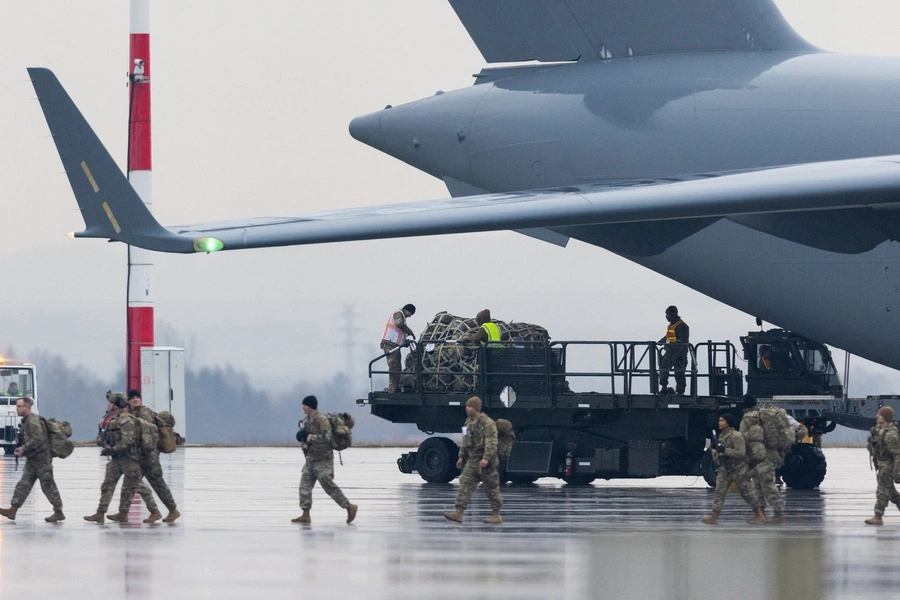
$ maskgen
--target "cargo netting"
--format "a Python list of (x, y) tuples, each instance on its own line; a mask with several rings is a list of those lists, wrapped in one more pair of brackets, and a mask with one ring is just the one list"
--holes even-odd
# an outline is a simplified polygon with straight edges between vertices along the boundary
[[(478, 384), (477, 373), (478, 368), (477, 355), (478, 345), (467, 341), (469, 336), (479, 328), (475, 319), (456, 316), (447, 312), (439, 312), (427, 326), (418, 339), (417, 351), (421, 354), (424, 391), (472, 392)], [(502, 343), (525, 342), (549, 342), (550, 337), (546, 329), (540, 326), (521, 322), (508, 322), (493, 320), (500, 330)], [(401, 379), (401, 388), (416, 389), (415, 363), (416, 355), (412, 351), (406, 358), (404, 373)]]

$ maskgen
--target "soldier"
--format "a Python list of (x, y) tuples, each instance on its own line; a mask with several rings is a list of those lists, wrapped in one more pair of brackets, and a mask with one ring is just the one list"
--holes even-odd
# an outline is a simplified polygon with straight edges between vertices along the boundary
[(505, 419), (497, 419), (496, 424), (498, 439), (498, 445), (497, 452), (500, 462), (505, 462), (510, 456), (513, 444), (516, 438), (511, 422)]
[[(159, 450), (155, 449), (148, 454), (142, 454), (140, 464), (142, 473), (167, 508), (169, 513), (162, 521), (166, 523), (173, 523), (180, 515), (174, 497), (164, 479), (159, 457)], [(131, 414), (143, 421), (156, 426), (156, 413), (151, 409), (143, 405), (141, 393), (135, 389), (128, 391), (128, 400)], [(152, 523), (159, 519), (161, 515), (158, 510), (153, 510), (151, 515), (143, 522)]]
[(384, 391), (391, 392), (399, 392), (402, 370), (400, 347), (407, 345), (407, 338), (415, 339), (414, 333), (406, 323), (406, 319), (416, 313), (416, 306), (407, 303), (403, 308), (392, 313), (385, 326), (380, 347), (387, 354), (386, 359), (389, 372), (389, 387)]
[(306, 459), (300, 481), (299, 496), (302, 515), (291, 521), (295, 523), (311, 523), (310, 511), (312, 503), (312, 489), (317, 481), (321, 484), (322, 488), (338, 505), (347, 510), (347, 524), (355, 519), (358, 509), (357, 505), (350, 503), (338, 486), (334, 482), (333, 449), (331, 445), (331, 424), (327, 416), (317, 410), (318, 402), (315, 396), (309, 395), (302, 400), (302, 407), (306, 417), (305, 426), (298, 432), (297, 439), (301, 442)]
[(658, 341), (665, 344), (660, 360), (659, 377), (660, 394), (672, 393), (668, 386), (669, 371), (674, 369), (674, 377), (676, 384), (675, 393), (682, 396), (686, 390), (686, 380), (685, 373), (687, 365), (687, 359), (689, 340), (689, 326), (679, 317), (677, 306), (668, 306), (665, 315), (668, 323), (666, 335)]
[(755, 517), (749, 524), (762, 524), (765, 519), (758, 497), (751, 483), (746, 456), (746, 449), (744, 437), (740, 432), (734, 429), (737, 424), (737, 418), (729, 413), (721, 416), (718, 421), (718, 426), (720, 431), (718, 444), (714, 454), (718, 467), (713, 507), (710, 515), (702, 519), (703, 523), (712, 525), (717, 524), (727, 491), (734, 481), (742, 497), (754, 510)]
[[(136, 436), (137, 425), (136, 418), (128, 412), (122, 410), (107, 424), (107, 441), (100, 455), (112, 456), (106, 468), (105, 478), (101, 486), (101, 496), (96, 514), (83, 517), (86, 521), (102, 523), (109, 504), (112, 498), (119, 479), (124, 475), (118, 513), (107, 516), (109, 520), (126, 523), (128, 508), (141, 479), (140, 456), (139, 441)], [(108, 392), (107, 399), (120, 409), (126, 409), (127, 399), (122, 392)]]
[[(484, 309), (476, 314), (476, 319), (477, 329), (473, 330), (468, 336), (468, 340), (473, 343), (501, 342), (501, 333), (499, 328), (493, 320), (489, 309)], [(501, 347), (500, 344), (495, 344), (494, 347)]]
[(500, 477), (500, 481), (506, 481), (505, 475), (507, 462), (511, 453), (512, 447), (516, 439), (511, 422), (505, 419), (497, 419), (496, 424), (498, 439), (497, 449), (498, 461), (498, 472)]
[[(162, 517), (152, 493), (148, 487), (142, 481), (138, 481), (134, 491), (141, 497), (151, 514), (148, 518), (143, 521), (151, 524)], [(108, 444), (108, 428), (109, 422), (117, 416), (123, 410), (108, 400), (108, 407), (106, 413), (99, 423), (98, 428), (98, 436), (96, 440), (97, 445), (102, 447)]]
[(59, 522), (65, 519), (62, 509), (62, 502), (59, 491), (53, 477), (52, 462), (49, 441), (46, 429), (40, 417), (32, 412), (34, 401), (31, 397), (20, 397), (16, 403), (17, 416), (22, 417), (21, 428), (23, 444), (14, 451), (17, 457), (25, 456), (26, 460), (22, 476), (15, 489), (9, 509), (0, 508), (0, 514), (14, 521), (17, 511), (24, 503), (31, 491), (35, 482), (40, 481), (42, 490), (54, 509), (53, 514), (45, 518), (45, 522)]
[(798, 421), (793, 417), (789, 415), (788, 418), (795, 433), (795, 443), (802, 443), (808, 437), (809, 433), (807, 428), (803, 422)]
[(492, 514), (484, 519), (485, 523), (499, 524), (503, 522), (499, 512), (504, 502), (499, 490), (499, 475), (497, 469), (498, 438), (496, 423), (481, 411), (482, 405), (481, 399), (473, 396), (467, 400), (465, 409), (467, 417), (463, 431), (463, 438), (456, 467), (462, 471), (459, 480), (459, 490), (453, 512), (444, 513), (445, 518), (458, 522), (463, 522), (463, 514), (472, 495), (480, 480), (483, 484), (485, 493), (490, 501)]
[(865, 524), (876, 525), (883, 525), (883, 514), (888, 502), (893, 502), (900, 510), (900, 495), (893, 483), (900, 483), (900, 432), (893, 421), (894, 415), (893, 409), (888, 406), (884, 406), (879, 409), (876, 418), (876, 426), (871, 429), (868, 446), (877, 472), (877, 482), (876, 501), (874, 509), (874, 516), (865, 520)]
[[(748, 448), (748, 459), (757, 494), (760, 499), (764, 520), (766, 504), (774, 509), (774, 516), (766, 522), (769, 524), (780, 524), (784, 522), (783, 507), (783, 500), (776, 483), (776, 472), (783, 462), (784, 456), (777, 451), (766, 447), (764, 431), (756, 398), (747, 393), (743, 398), (744, 412), (740, 425), (740, 432), (744, 435)], [(758, 520), (759, 516), (754, 514), (747, 522)]]

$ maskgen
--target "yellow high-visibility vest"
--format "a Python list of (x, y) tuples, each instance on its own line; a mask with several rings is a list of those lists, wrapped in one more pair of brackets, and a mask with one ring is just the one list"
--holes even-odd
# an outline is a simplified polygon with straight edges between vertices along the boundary
[(675, 330), (678, 325), (684, 322), (680, 319), (674, 323), (672, 323), (667, 327), (666, 334), (666, 343), (676, 343), (677, 341)]
[(481, 325), (481, 327), (488, 335), (488, 342), (499, 342), (501, 339), (501, 334), (499, 328), (494, 322), (488, 322)]

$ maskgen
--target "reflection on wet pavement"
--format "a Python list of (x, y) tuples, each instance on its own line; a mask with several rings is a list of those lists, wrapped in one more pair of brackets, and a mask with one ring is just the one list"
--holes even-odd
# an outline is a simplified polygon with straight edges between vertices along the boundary
[[(395, 468), (399, 449), (351, 449), (343, 453), (344, 466), (336, 465), (336, 480), (350, 500), (361, 507), (355, 524), (345, 525), (346, 514), (316, 487), (311, 527), (289, 523), (299, 513), (297, 491), (303, 455), (295, 448), (189, 448), (163, 457), (164, 472), (184, 516), (173, 525), (140, 523), (148, 512), (138, 501), (132, 505), (128, 525), (86, 523), (81, 517), (95, 512), (105, 461), (94, 448), (79, 448), (68, 460), (55, 460), (56, 479), (64, 499), (67, 521), (53, 526), (42, 519), (53, 511), (37, 486), (14, 522), (0, 522), (0, 594), (4, 598), (301, 598), (586, 598), (719, 598), (728, 586), (743, 598), (895, 597), (900, 582), (900, 514), (891, 505), (881, 529), (862, 523), (873, 512), (875, 481), (864, 449), (828, 449), (829, 473), (819, 491), (786, 491), (786, 525), (750, 528), (743, 520), (751, 513), (736, 493), (728, 496), (719, 527), (705, 526), (698, 520), (709, 512), (713, 496), (701, 479), (687, 478), (599, 482), (577, 489), (547, 478), (531, 486), (504, 488), (503, 526), (484, 525), (489, 505), (479, 489), (462, 525), (443, 520), (442, 513), (452, 509), (457, 485), (426, 484), (415, 475), (404, 475)], [(0, 504), (7, 507), (19, 475), (10, 457), (0, 460)]]

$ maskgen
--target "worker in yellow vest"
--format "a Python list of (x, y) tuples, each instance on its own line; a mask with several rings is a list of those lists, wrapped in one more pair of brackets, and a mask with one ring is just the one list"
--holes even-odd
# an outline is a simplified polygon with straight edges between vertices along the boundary
[(476, 322), (479, 327), (472, 333), (468, 336), (469, 341), (476, 343), (480, 342), (487, 343), (501, 341), (501, 335), (499, 327), (492, 320), (489, 309), (485, 309), (476, 314)]
[(406, 319), (415, 314), (417, 308), (412, 304), (406, 304), (402, 309), (392, 312), (385, 326), (380, 347), (385, 354), (389, 372), (389, 387), (384, 390), (391, 393), (399, 391), (402, 371), (400, 348), (407, 345), (407, 338), (415, 339), (414, 333), (406, 323)]
[(666, 310), (666, 318), (669, 324), (664, 337), (658, 342), (665, 344), (660, 357), (659, 374), (660, 394), (671, 394), (672, 390), (668, 386), (669, 371), (674, 369), (674, 378), (676, 383), (675, 394), (684, 395), (686, 388), (686, 379), (685, 375), (689, 345), (689, 327), (679, 316), (677, 307), (669, 306)]

